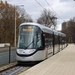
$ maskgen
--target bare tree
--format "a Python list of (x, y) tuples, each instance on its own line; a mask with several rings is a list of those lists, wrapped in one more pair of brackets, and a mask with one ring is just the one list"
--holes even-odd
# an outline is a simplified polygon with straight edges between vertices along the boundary
[(66, 34), (67, 38), (67, 42), (71, 43), (75, 43), (75, 19), (73, 19), (75, 18), (71, 19), (68, 21), (63, 23), (64, 29), (61, 31), (64, 32)]
[[(16, 28), (17, 32), (15, 33), (17, 33), (17, 37), (16, 38), (18, 37), (18, 30), (20, 23), (30, 21), (32, 21), (31, 17), (26, 13), (24, 9), (19, 8), (18, 10), (18, 8), (13, 6), (13, 5), (7, 3), (7, 1), (3, 2), (4, 1), (1, 1), (0, 6), (0, 43), (3, 43), (8, 42), (12, 45), (14, 45), (14, 34), (15, 30), (14, 32), (15, 28), (15, 13), (16, 11)], [(15, 10), (15, 9), (16, 9), (17, 10)]]
[(57, 17), (56, 19), (55, 15), (53, 15), (53, 14), (50, 10), (44, 9), (41, 14), (39, 18), (37, 20), (38, 23), (43, 24), (46, 26), (51, 27), (52, 26), (56, 27), (56, 21)]
[(19, 16), (20, 19), (22, 23), (25, 22), (33, 22), (33, 21), (29, 14), (27, 14), (23, 7), (17, 6), (16, 7), (16, 11), (18, 12)]

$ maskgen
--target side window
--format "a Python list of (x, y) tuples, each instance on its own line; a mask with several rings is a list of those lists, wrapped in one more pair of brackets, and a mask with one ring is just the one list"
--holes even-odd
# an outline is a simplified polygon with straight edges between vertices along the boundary
[(49, 36), (49, 45), (52, 46), (53, 46), (53, 35), (51, 33)]
[(44, 34), (45, 42), (45, 46), (48, 46), (49, 44), (49, 34), (45, 33)]
[(35, 35), (37, 40), (36, 41), (36, 47), (39, 48), (42, 46), (42, 32), (39, 27), (38, 29), (37, 27), (36, 35)]
[(58, 42), (59, 38), (58, 35), (55, 35), (55, 44), (59, 44), (59, 40)]
[(41, 40), (41, 34), (38, 34), (37, 37), (37, 48), (41, 46), (42, 45)]
[(62, 44), (66, 43), (65, 42), (65, 37), (62, 37)]
[(53, 44), (53, 35), (51, 34), (46, 33), (44, 34), (45, 40), (45, 46), (52, 46)]
[(60, 35), (60, 44), (62, 44), (62, 37)]

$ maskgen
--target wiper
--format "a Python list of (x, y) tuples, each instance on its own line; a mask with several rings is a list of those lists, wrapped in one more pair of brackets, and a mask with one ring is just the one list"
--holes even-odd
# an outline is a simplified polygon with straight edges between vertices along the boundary
[(34, 42), (34, 38), (33, 36), (33, 41), (27, 46), (24, 48), (26, 49)]
[[(33, 41), (27, 46), (24, 48), (26, 49), (34, 42), (34, 38), (33, 36)], [(36, 42), (36, 44), (41, 40), (42, 39), (38, 39)], [(36, 45), (34, 46), (36, 47)]]

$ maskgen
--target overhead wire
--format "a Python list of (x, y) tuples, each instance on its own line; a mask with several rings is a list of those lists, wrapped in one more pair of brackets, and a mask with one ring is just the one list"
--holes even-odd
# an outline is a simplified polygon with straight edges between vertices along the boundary
[[(46, 2), (54, 12), (55, 13), (56, 13), (56, 14), (59, 18), (60, 19), (64, 22), (66, 21), (61, 18), (51, 6), (47, 0), (45, 0)], [(69, 32), (73, 35), (74, 35), (71, 31), (67, 31)], [(73, 27), (73, 26), (72, 25), (72, 27)], [(75, 28), (75, 27), (74, 26), (74, 28)]]
[(49, 6), (59, 18), (60, 20), (64, 21), (56, 12), (51, 6), (47, 0), (45, 0), (46, 2)]
[(46, 9), (36, 0), (34, 0), (44, 9)]
[[(45, 8), (40, 4), (42, 3), (40, 3), (36, 0), (35, 0), (42, 8), (46, 10), (46, 8)], [(49, 19), (49, 18), (48, 17), (48, 19)]]
[[(47, 0), (45, 0), (45, 1), (53, 11), (59, 18), (60, 20), (64, 21), (56, 12), (51, 6)], [(58, 20), (58, 22), (59, 22), (59, 21)]]
[[(61, 18), (51, 6), (47, 0), (45, 0), (46, 2), (54, 12), (55, 13), (56, 13), (56, 14), (59, 18), (61, 20), (64, 22), (66, 21)], [(42, 3), (40, 3), (36, 0), (35, 0), (42, 8), (46, 10), (46, 8), (45, 8), (40, 4)], [(69, 32), (73, 34), (73, 33), (69, 31)]]
[[(59, 18), (60, 20), (64, 21), (56, 12), (51, 6), (47, 0), (45, 0), (46, 2), (54, 12)], [(41, 3), (36, 0), (35, 0), (42, 8), (46, 10), (46, 8), (44, 8), (41, 4)]]

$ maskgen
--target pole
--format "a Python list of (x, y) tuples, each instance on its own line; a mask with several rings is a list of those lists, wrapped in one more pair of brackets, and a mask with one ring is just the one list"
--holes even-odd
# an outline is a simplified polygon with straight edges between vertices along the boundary
[(11, 47), (9, 45), (9, 64), (11, 61)]
[[(16, 46), (16, 21), (17, 20), (16, 16), (17, 18), (16, 13), (16, 8), (17, 6), (15, 4), (15, 35), (14, 39), (15, 37), (14, 44), (15, 48)], [(23, 6), (25, 5), (20, 5)]]
[(15, 38), (14, 43), (15, 41), (15, 48), (16, 46), (16, 5), (15, 8)]
[(55, 42), (54, 31), (53, 34), (53, 56), (55, 53)]

